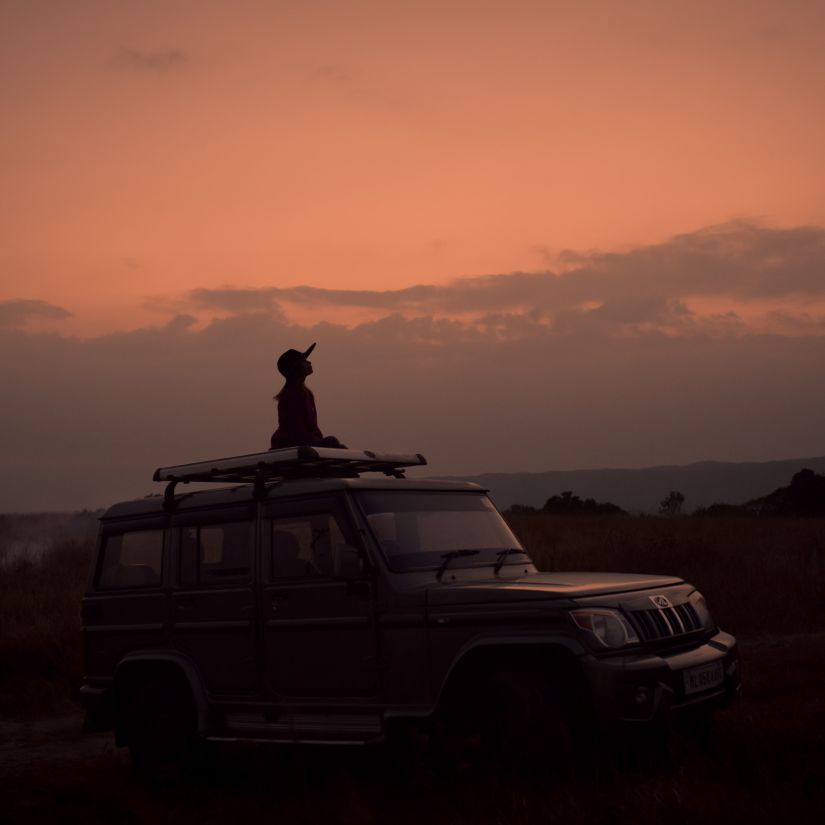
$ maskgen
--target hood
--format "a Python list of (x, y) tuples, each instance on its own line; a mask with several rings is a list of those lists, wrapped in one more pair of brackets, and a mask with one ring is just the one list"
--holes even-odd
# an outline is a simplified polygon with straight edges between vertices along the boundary
[(551, 598), (568, 599), (631, 592), (650, 589), (660, 589), (683, 583), (681, 579), (669, 576), (634, 574), (583, 572), (558, 573), (545, 571), (511, 579), (490, 578), (431, 585), (428, 589), (428, 600), (431, 605), (439, 605), (494, 601), (505, 602), (534, 600)]

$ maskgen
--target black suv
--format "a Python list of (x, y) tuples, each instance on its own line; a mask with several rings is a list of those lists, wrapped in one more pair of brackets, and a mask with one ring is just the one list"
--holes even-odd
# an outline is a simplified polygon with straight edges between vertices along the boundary
[[(81, 689), (91, 725), (114, 727), (117, 745), (128, 745), (138, 768), (178, 762), (196, 740), (250, 740), (296, 743), (377, 743), (410, 724), (477, 740), (505, 757), (531, 756), (550, 745), (556, 754), (568, 752), (580, 726), (651, 723), (688, 708), (703, 714), (735, 697), (740, 681), (736, 640), (715, 625), (700, 593), (679, 578), (647, 575), (538, 572), (486, 494), (476, 484), (403, 478), (403, 467), (426, 463), (422, 457), (303, 447), (157, 470), (154, 479), (167, 482), (166, 494), (114, 505), (102, 517), (99, 542), (82, 607), (87, 679)], [(238, 486), (180, 494), (174, 485), (194, 481), (236, 482)]]

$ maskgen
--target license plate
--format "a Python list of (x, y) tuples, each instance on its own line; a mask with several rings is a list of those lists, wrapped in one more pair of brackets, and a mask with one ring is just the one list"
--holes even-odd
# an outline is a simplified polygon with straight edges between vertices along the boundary
[(692, 668), (683, 672), (685, 692), (688, 695), (707, 690), (722, 684), (724, 680), (723, 665), (721, 660), (701, 667)]

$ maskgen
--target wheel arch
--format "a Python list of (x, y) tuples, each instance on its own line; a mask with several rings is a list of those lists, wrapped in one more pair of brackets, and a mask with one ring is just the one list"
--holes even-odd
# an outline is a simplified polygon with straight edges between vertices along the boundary
[(551, 677), (556, 684), (572, 695), (583, 685), (584, 679), (580, 658), (585, 652), (575, 640), (562, 636), (537, 638), (533, 637), (517, 639), (509, 638), (491, 638), (474, 641), (460, 651), (442, 680), (436, 695), (435, 711), (444, 710), (467, 689), (477, 688), (486, 676), (499, 670), (526, 669), (537, 670)]
[(209, 707), (206, 691), (199, 673), (194, 663), (182, 655), (167, 651), (145, 651), (130, 654), (118, 663), (114, 673), (113, 690), (115, 713), (115, 736), (117, 746), (128, 745), (128, 735), (126, 731), (126, 714), (131, 693), (135, 686), (142, 681), (152, 677), (160, 677), (176, 680), (181, 684), (185, 685), (191, 697), (195, 714), (196, 726), (196, 736), (200, 738), (207, 734), (209, 715)]

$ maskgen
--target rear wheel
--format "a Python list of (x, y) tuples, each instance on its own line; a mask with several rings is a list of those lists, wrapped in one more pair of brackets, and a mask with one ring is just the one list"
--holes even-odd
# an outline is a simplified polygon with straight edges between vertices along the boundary
[(144, 779), (154, 782), (169, 782), (180, 777), (192, 752), (195, 730), (195, 716), (191, 695), (187, 687), (178, 680), (168, 679), (155, 679), (139, 683), (133, 691), (127, 713), (126, 723), (130, 755), (136, 772)]
[(412, 728), (400, 723), (388, 724), (384, 743), (380, 746), (373, 749), (373, 755), (377, 762), (375, 773), (385, 780), (391, 782), (403, 781), (413, 773), (417, 756), (417, 739)]
[(498, 770), (533, 778), (553, 776), (559, 777), (569, 774), (573, 768), (574, 754), (570, 723), (557, 691), (549, 678), (543, 674), (532, 670), (507, 670), (494, 673), (487, 681), (480, 710), (482, 748), (486, 758)]

